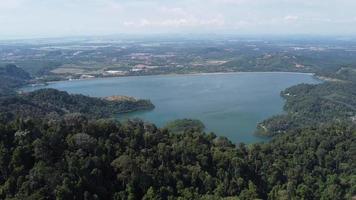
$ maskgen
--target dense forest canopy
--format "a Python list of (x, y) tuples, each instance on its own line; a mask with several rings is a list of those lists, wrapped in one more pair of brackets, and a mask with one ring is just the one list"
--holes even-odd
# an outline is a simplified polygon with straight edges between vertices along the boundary
[(154, 105), (148, 100), (130, 100), (110, 101), (103, 99), (95, 98), (82, 95), (75, 95), (53, 89), (42, 89), (37, 91), (9, 97), (0, 97), (0, 108), (1, 112), (0, 116), (0, 120), (6, 121), (10, 119), (14, 119), (18, 117), (25, 118), (30, 117), (34, 118), (35, 117), (57, 118), (67, 113), (81, 113), (85, 114), (89, 117), (105, 117), (107, 118), (120, 113), (154, 108)]
[(25, 82), (31, 79), (30, 75), (27, 72), (13, 64), (8, 64), (4, 66), (0, 66), (0, 94), (1, 96), (11, 94), (13, 94), (14, 88), (20, 87), (27, 83)]
[[(249, 42), (221, 43), (215, 47), (204, 43), (176, 43), (174, 47), (164, 44), (157, 49), (128, 43), (126, 49), (120, 49), (120, 60), (113, 53), (116, 45), (79, 52), (64, 48), (60, 50), (42, 50), (40, 46), (17, 49), (10, 47), (3, 50), (6, 59), (20, 64), (22, 68), (12, 65), (0, 66), (0, 199), (15, 200), (20, 199), (71, 199), (82, 200), (113, 199), (117, 200), (156, 199), (248, 200), (253, 199), (316, 199), (331, 200), (356, 198), (356, 77), (355, 56), (351, 53), (345, 53), (344, 49), (328, 49), (315, 43), (318, 48), (296, 48), (292, 46), (258, 42), (257, 46)], [(286, 99), (285, 114), (267, 119), (257, 126), (257, 134), (273, 137), (270, 142), (247, 145), (241, 143), (235, 144), (223, 137), (218, 137), (213, 133), (204, 133), (204, 124), (197, 120), (185, 119), (173, 121), (164, 128), (158, 128), (152, 124), (138, 120), (132, 120), (122, 123), (109, 118), (118, 113), (154, 108), (149, 100), (129, 100), (115, 101), (70, 94), (52, 89), (46, 89), (18, 95), (16, 89), (39, 79), (34, 79), (22, 69), (27, 69), (33, 77), (39, 77), (43, 80), (57, 80), (69, 76), (71, 71), (82, 70), (82, 65), (89, 65), (85, 70), (101, 71), (94, 67), (98, 62), (112, 66), (108, 70), (128, 70), (130, 75), (229, 71), (285, 71), (312, 72), (327, 82), (316, 85), (302, 84), (281, 91), (282, 97)], [(135, 71), (129, 71), (141, 63), (142, 57), (153, 59), (146, 62), (154, 66), (165, 66)], [(86, 63), (88, 56), (93, 57), (94, 63)], [(22, 57), (15, 52), (25, 53), (30, 56)], [(177, 54), (167, 56), (163, 52), (172, 52)], [(43, 58), (31, 57), (32, 53)], [(147, 52), (135, 54), (138, 50)], [(352, 47), (346, 45), (346, 50)]]
[(200, 132), (204, 131), (205, 127), (205, 126), (201, 121), (192, 119), (179, 119), (167, 123), (165, 127), (167, 129), (171, 132), (174, 133), (184, 133), (185, 131), (189, 131), (194, 130)]
[(356, 150), (355, 145), (356, 133), (354, 128), (347, 124), (331, 124), (326, 127), (315, 127), (280, 135), (267, 144), (256, 144), (249, 146), (241, 144), (236, 146), (225, 138), (217, 137), (213, 134), (206, 134), (192, 129), (180, 134), (172, 134), (166, 129), (160, 130), (153, 125), (137, 121), (129, 121), (123, 124), (106, 120), (89, 120), (82, 116), (67, 115), (60, 120), (44, 121), (35, 123), (31, 120), (17, 120), (11, 123), (0, 124), (0, 168), (2, 176), (0, 178), (0, 199), (7, 199), (207, 199), (268, 199), (349, 199), (356, 192), (355, 161)]
[(301, 84), (287, 89), (281, 93), (282, 97), (286, 99), (286, 102), (284, 108), (287, 113), (282, 115), (280, 115), (267, 119), (258, 126), (257, 133), (263, 135), (273, 135), (281, 133), (291, 129), (299, 128), (316, 124), (326, 124), (331, 122), (346, 121), (349, 123), (356, 123), (356, 82), (326, 82), (318, 85)]

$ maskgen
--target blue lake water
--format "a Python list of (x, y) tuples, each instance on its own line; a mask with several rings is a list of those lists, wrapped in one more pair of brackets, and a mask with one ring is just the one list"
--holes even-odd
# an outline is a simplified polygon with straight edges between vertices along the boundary
[[(124, 95), (151, 100), (156, 107), (154, 110), (117, 115), (120, 119), (124, 119), (136, 117), (154, 123), (158, 126), (163, 126), (169, 121), (181, 118), (191, 118), (201, 120), (206, 126), (206, 131), (225, 136), (234, 142), (254, 143), (265, 140), (253, 134), (257, 124), (265, 119), (274, 115), (282, 113), (284, 101), (280, 96), (281, 91), (291, 86), (301, 83), (310, 83), (315, 84), (321, 82), (309, 74), (293, 73), (247, 73), (213, 74), (187, 75), (167, 75), (147, 76), (125, 77), (98, 79), (93, 79), (70, 81), (66, 81), (51, 83), (44, 87), (54, 88), (72, 93), (77, 93), (97, 97), (101, 97), (115, 95)], [(38, 87), (26, 88), (31, 90), (43, 87)]]

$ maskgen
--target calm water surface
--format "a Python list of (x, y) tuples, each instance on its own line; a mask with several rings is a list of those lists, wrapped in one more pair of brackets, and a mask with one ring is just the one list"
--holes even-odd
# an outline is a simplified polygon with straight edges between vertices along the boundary
[[(56, 82), (44, 87), (54, 88), (72, 93), (77, 93), (97, 97), (101, 97), (115, 95), (124, 95), (147, 99), (150, 99), (156, 107), (153, 111), (136, 112), (117, 116), (121, 119), (137, 117), (156, 124), (162, 126), (169, 121), (181, 118), (192, 118), (201, 120), (206, 126), (206, 132), (214, 132), (218, 135), (226, 136), (234, 142), (241, 142), (250, 143), (262, 141), (265, 139), (253, 135), (257, 123), (269, 117), (283, 112), (283, 108), (284, 101), (280, 96), (280, 92), (286, 88), (301, 83), (320, 83), (312, 75), (295, 73), (233, 73), (229, 74), (180, 75), (128, 77), (83, 80)], [(40, 88), (38, 87), (32, 87), (31, 90)]]

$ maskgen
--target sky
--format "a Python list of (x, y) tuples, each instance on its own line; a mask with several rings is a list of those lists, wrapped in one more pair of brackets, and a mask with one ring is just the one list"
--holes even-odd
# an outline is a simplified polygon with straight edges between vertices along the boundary
[(0, 0), (0, 39), (8, 38), (59, 37), (65, 36), (131, 34), (227, 34), (246, 35), (250, 34), (257, 35), (295, 35), (299, 34), (322, 35), (356, 35), (356, 0)]

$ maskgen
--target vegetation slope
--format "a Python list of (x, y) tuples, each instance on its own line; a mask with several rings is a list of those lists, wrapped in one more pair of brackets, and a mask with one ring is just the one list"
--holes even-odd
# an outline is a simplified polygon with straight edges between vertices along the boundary
[[(241, 144), (233, 144), (227, 139), (204, 133), (198, 129), (184, 129), (178, 134), (168, 129), (159, 129), (153, 125), (137, 121), (131, 121), (121, 124), (115, 121), (100, 119), (101, 115), (111, 114), (112, 104), (79, 95), (71, 95), (53, 90), (43, 90), (21, 96), (2, 97), (8, 101), (2, 101), (0, 114), (11, 113), (11, 118), (6, 114), (0, 124), (0, 199), (78, 199), (82, 200), (97, 199), (283, 199), (350, 199), (356, 195), (356, 147), (356, 128), (353, 120), (354, 92), (353, 77), (347, 76), (343, 83), (326, 83), (319, 85), (299, 85), (286, 90), (282, 95), (287, 99), (286, 108), (287, 114), (277, 119), (275, 124), (269, 123), (265, 126), (274, 137), (270, 143), (247, 145)], [(57, 113), (59, 117), (52, 117), (52, 113)], [(37, 116), (37, 111), (42, 114)]]

